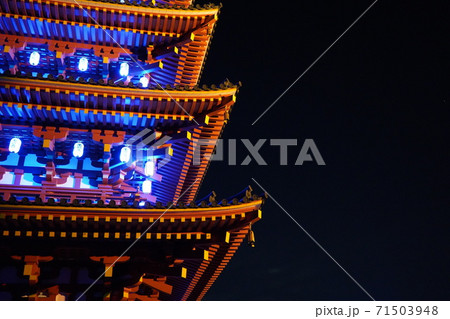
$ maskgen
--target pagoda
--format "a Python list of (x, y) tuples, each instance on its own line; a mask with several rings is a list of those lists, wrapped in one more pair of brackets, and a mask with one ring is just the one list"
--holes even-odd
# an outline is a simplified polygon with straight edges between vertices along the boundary
[(244, 240), (255, 243), (251, 226), (261, 218), (262, 197), (252, 193), (250, 186), (233, 196), (221, 199), (213, 192), (198, 200), (197, 193), (230, 113), (240, 86), (227, 81), (217, 86), (200, 85), (199, 81), (220, 9), (214, 5), (194, 5), (191, 0), (21, 0), (0, 0), (0, 300), (201, 300)]

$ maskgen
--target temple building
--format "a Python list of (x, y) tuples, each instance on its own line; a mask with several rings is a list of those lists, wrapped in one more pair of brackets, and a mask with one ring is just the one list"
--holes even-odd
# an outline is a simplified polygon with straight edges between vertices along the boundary
[(254, 244), (252, 225), (261, 218), (261, 208), (264, 198), (253, 193), (250, 187), (232, 192), (222, 200), (213, 191), (199, 200), (197, 194), (225, 125), (229, 119), (240, 85), (226, 81), (218, 85), (200, 85), (199, 81), (221, 6), (192, 4), (193, 0), (26, 0), (20, 1), (0, 0), (0, 300), (201, 300), (244, 240)]

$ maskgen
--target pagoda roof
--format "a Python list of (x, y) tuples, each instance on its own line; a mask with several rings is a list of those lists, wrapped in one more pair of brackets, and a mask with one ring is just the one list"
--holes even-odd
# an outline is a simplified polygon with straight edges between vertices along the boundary
[[(100, 9), (105, 9), (109, 11), (114, 10), (121, 10), (139, 13), (172, 14), (189, 15), (194, 16), (203, 14), (208, 11), (215, 12), (221, 8), (221, 5), (216, 5), (212, 3), (200, 5), (201, 4), (193, 5), (193, 0), (177, 0), (129, 1), (119, 2), (115, 0), (78, 0), (75, 2), (71, 0), (25, 0), (20, 2), (7, 0), (0, 0), (0, 7), (6, 12), (17, 14), (32, 14), (37, 16), (41, 14), (47, 4), (60, 5), (69, 10), (76, 7), (81, 7), (85, 9), (97, 8)], [(28, 9), (24, 3), (37, 3), (39, 9), (32, 8)], [(59, 12), (53, 12), (55, 15)]]
[[(128, 19), (125, 15), (131, 15), (129, 11), (117, 12), (124, 17), (117, 17), (111, 21), (102, 20), (97, 24), (89, 19), (76, 19), (78, 15), (74, 15), (74, 21), (70, 21), (70, 16), (63, 20), (46, 17), (38, 17), (0, 12), (0, 23), (1, 29), (5, 34), (0, 37), (1, 55), (8, 60), (10, 55), (15, 62), (15, 51), (21, 51), (26, 44), (38, 43), (47, 45), (50, 51), (56, 58), (73, 55), (77, 49), (92, 49), (97, 57), (106, 58), (105, 63), (122, 55), (133, 56), (134, 62), (149, 64), (157, 62), (163, 62), (165, 68), (152, 74), (153, 80), (162, 85), (170, 84), (193, 85), (197, 84), (202, 71), (217, 17), (218, 9), (205, 11), (194, 11), (198, 16), (183, 15), (184, 10), (179, 10), (181, 15), (154, 14), (145, 14), (140, 18), (133, 16), (133, 24), (118, 22)], [(115, 16), (106, 13), (100, 16), (108, 17)], [(0, 65), (3, 70), (8, 67)], [(142, 24), (149, 27), (141, 28)]]
[[(215, 141), (219, 138), (235, 100), (238, 87), (228, 83), (222, 87), (188, 88), (177, 90), (171, 87), (165, 91), (153, 88), (134, 88), (105, 85), (94, 85), (58, 80), (13, 77), (0, 77), (0, 90), (3, 137), (0, 142), (5, 148), (11, 135), (19, 131), (24, 140), (33, 140), (33, 125), (41, 125), (65, 127), (77, 134), (77, 138), (87, 143), (91, 142), (89, 130), (103, 128), (121, 131), (125, 130), (128, 139), (145, 128), (179, 131), (183, 138), (175, 138), (171, 143), (172, 154), (169, 161), (157, 171), (164, 178), (163, 182), (154, 184), (153, 193), (159, 201), (164, 202), (180, 200), (187, 203), (193, 200), (200, 184), (209, 165), (209, 159), (215, 148), (214, 143), (200, 147), (200, 163), (194, 165), (191, 155), (197, 146), (197, 140)], [(27, 186), (31, 192), (33, 187), (39, 192), (42, 186)], [(26, 142), (23, 147), (31, 147), (36, 143)], [(60, 147), (67, 148), (66, 152), (70, 152), (71, 145), (64, 145)], [(59, 187), (53, 191), (63, 192), (68, 190)], [(14, 168), (5, 166), (8, 170)], [(85, 195), (80, 193), (81, 199)]]
[[(108, 46), (117, 46), (117, 43), (124, 47), (147, 46), (158, 41), (168, 44), (172, 38), (179, 37), (190, 30), (185, 27), (192, 24), (184, 22), (174, 25), (175, 18), (172, 23), (167, 21), (162, 27), (152, 28), (150, 26), (156, 24), (150, 21), (146, 23), (149, 27), (145, 29), (133, 24), (128, 26), (114, 20), (107, 21), (107, 23), (98, 24), (94, 21), (87, 20), (86, 22), (76, 20), (77, 15), (73, 14), (74, 21), (62, 19), (58, 19), (43, 17), (31, 17), (27, 15), (22, 15), (0, 12), (0, 20), (3, 30), (7, 30), (11, 34), (25, 36), (42, 36), (46, 38), (63, 40), (65, 37), (72, 41), (80, 41), (83, 35), (83, 42), (94, 44), (102, 44)], [(99, 36), (105, 31), (112, 32), (112, 37), (106, 36)], [(201, 20), (197, 22), (193, 18), (194, 26), (200, 26)], [(159, 18), (158, 20), (168, 20), (168, 16), (164, 15), (163, 19)], [(56, 30), (55, 28), (64, 28), (61, 30)], [(22, 24), (26, 27), (21, 29)]]
[[(0, 219), (4, 226), (13, 220), (19, 220), (24, 223), (31, 223), (35, 220), (40, 220), (48, 226), (52, 223), (69, 223), (76, 221), (89, 222), (90, 225), (120, 222), (136, 225), (140, 223), (156, 223), (152, 231), (164, 231), (169, 232), (175, 229), (186, 231), (188, 228), (197, 232), (203, 232), (206, 228), (210, 231), (216, 227), (227, 229), (232, 229), (238, 222), (255, 222), (261, 218), (260, 213), (253, 215), (251, 219), (246, 219), (245, 214), (259, 210), (263, 202), (262, 198), (255, 196), (244, 201), (234, 200), (226, 200), (213, 204), (198, 204), (165, 206), (160, 203), (152, 206), (148, 201), (143, 207), (138, 203), (129, 203), (125, 201), (119, 203), (113, 202), (109, 204), (88, 202), (83, 203), (79, 202), (34, 202), (27, 200), (16, 201), (14, 197), (7, 201), (0, 199)], [(131, 228), (127, 226), (116, 230), (121, 232)], [(215, 227), (210, 223), (215, 221)], [(44, 229), (49, 232), (49, 227)], [(180, 224), (184, 223), (181, 229)]]
[[(95, 85), (77, 80), (70, 81), (56, 78), (52, 80), (33, 77), (3, 76), (0, 79), (0, 92), (1, 102), (0, 113), (3, 117), (3, 124), (10, 123), (23, 124), (32, 123), (69, 125), (73, 127), (84, 128), (93, 127), (98, 128), (103, 126), (111, 128), (128, 129), (132, 132), (148, 127), (183, 127), (195, 125), (207, 121), (205, 117), (213, 112), (225, 107), (230, 107), (234, 102), (239, 87), (228, 82), (219, 86), (186, 87), (181, 86), (161, 88), (155, 87), (146, 88), (130, 87), (100, 80)], [(112, 120), (103, 125), (103, 116), (111, 116)]]
[[(6, 23), (6, 18), (12, 17), (16, 18), (29, 19), (33, 21), (39, 20), (41, 22), (45, 21), (65, 24), (96, 25), (96, 28), (100, 27), (114, 30), (122, 28), (132, 30), (135, 32), (149, 32), (149, 34), (161, 34), (165, 36), (179, 36), (197, 28), (206, 23), (216, 21), (220, 7), (211, 5), (193, 9), (183, 8), (162, 8), (155, 6), (149, 6), (141, 7), (133, 5), (117, 3), (110, 3), (102, 1), (90, 1), (80, 0), (76, 3), (71, 0), (62, 0), (30, 1), (39, 4), (41, 10), (28, 10), (23, 3), (30, 2), (29, 0), (18, 2), (14, 1), (0, 0), (0, 4), (9, 3), (9, 10), (1, 11), (2, 22)], [(51, 9), (53, 7), (61, 10)], [(8, 28), (4, 30), (12, 30)], [(29, 30), (21, 30), (25, 32)], [(4, 26), (8, 27), (7, 23)]]
[[(28, 1), (18, 2), (1, 0), (0, 24), (3, 34), (0, 38), (0, 78), (1, 103), (0, 112), (4, 117), (2, 123), (5, 136), (16, 130), (20, 130), (27, 140), (35, 125), (54, 126), (76, 131), (84, 130), (85, 135), (75, 132), (78, 138), (83, 140), (90, 137), (90, 130), (95, 128), (125, 131), (130, 137), (144, 128), (167, 130), (171, 134), (181, 133), (185, 137), (172, 143), (173, 157), (160, 171), (167, 179), (153, 188), (158, 200), (165, 202), (176, 199), (185, 192), (182, 200), (187, 202), (193, 199), (203, 178), (215, 145), (209, 145), (201, 148), (202, 162), (196, 166), (191, 165), (193, 151), (198, 139), (218, 140), (235, 99), (238, 88), (228, 82), (218, 86), (197, 86), (220, 7), (214, 5), (181, 7), (173, 1), (151, 5), (142, 2), (137, 5), (84, 0), (79, 2), (86, 12), (70, 0)], [(132, 76), (117, 78), (118, 65), (124, 58), (135, 71)], [(89, 58), (89, 72), (76, 71), (77, 61), (81, 56)], [(39, 51), (42, 63), (35, 67), (29, 63), (30, 53)], [(150, 73), (149, 88), (140, 88), (139, 81)], [(145, 58), (135, 49), (144, 49)], [(67, 145), (59, 145), (64, 151)], [(98, 22), (91, 20), (92, 15)]]
[[(15, 251), (15, 243), (30, 241), (38, 245), (39, 254), (45, 256), (52, 255), (55, 249), (63, 243), (73, 243), (81, 241), (89, 244), (91, 255), (119, 256), (132, 243), (138, 238), (137, 246), (148, 248), (160, 244), (169, 242), (180, 245), (179, 254), (175, 255), (174, 266), (169, 273), (166, 283), (174, 288), (171, 292), (160, 296), (163, 300), (200, 300), (208, 290), (232, 257), (250, 230), (250, 225), (261, 219), (262, 198), (255, 196), (242, 202), (234, 201), (230, 204), (226, 202), (212, 206), (170, 207), (150, 208), (119, 205), (115, 207), (93, 204), (78, 205), (57, 203), (35, 203), (27, 201), (16, 202), (12, 200), (6, 201), (0, 200), (0, 236), (6, 243), (10, 239), (15, 239), (7, 250)], [(195, 250), (181, 249), (194, 244)]]
[(0, 85), (7, 86), (20, 86), (21, 83), (25, 83), (29, 87), (41, 87), (47, 85), (53, 88), (75, 88), (99, 93), (110, 90), (115, 92), (122, 91), (130, 95), (142, 94), (148, 96), (152, 94), (158, 94), (167, 98), (171, 99), (167, 91), (178, 95), (191, 96), (200, 95), (204, 97), (220, 96), (225, 95), (224, 92), (232, 92), (236, 93), (240, 85), (227, 81), (220, 85), (185, 86), (181, 85), (167, 85), (163, 87), (157, 86), (153, 86), (145, 88), (138, 86), (131, 85), (126, 85), (122, 82), (115, 83), (108, 81), (100, 80), (92, 82), (88, 82), (82, 78), (65, 79), (64, 77), (53, 77), (45, 78), (40, 75), (24, 75), (2, 74), (0, 77)]

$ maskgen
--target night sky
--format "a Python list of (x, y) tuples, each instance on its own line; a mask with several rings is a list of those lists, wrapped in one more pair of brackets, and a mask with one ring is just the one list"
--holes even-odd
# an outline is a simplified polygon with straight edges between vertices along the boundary
[[(260, 152), (269, 165), (230, 166), (222, 162), (212, 162), (198, 198), (214, 189), (219, 199), (233, 195), (250, 184), (258, 193), (262, 191), (251, 181), (255, 178), (376, 300), (448, 300), (450, 296), (449, 136), (448, 125), (450, 113), (449, 66), (450, 49), (449, 42), (450, 1), (380, 1), (263, 117), (252, 127), (252, 123), (354, 20), (374, 1), (360, 0), (310, 1), (224, 1), (201, 82), (209, 84), (220, 83), (226, 78), (243, 84), (224, 134), (223, 139), (250, 139), (254, 144), (259, 138), (297, 138), (301, 144), (307, 138), (313, 138), (327, 166), (308, 162), (301, 166), (294, 165), (301, 146), (289, 148), (289, 166), (279, 166), (279, 150), (267, 142)], [(369, 300), (368, 296), (270, 199), (263, 206), (263, 219), (255, 225), (256, 248), (249, 248), (245, 242), (206, 296), (204, 300)], [(243, 145), (239, 144), (238, 163), (247, 155)]]

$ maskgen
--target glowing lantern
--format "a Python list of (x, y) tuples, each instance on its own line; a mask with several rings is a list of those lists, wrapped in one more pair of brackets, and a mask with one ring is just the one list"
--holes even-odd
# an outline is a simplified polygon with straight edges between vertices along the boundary
[(127, 146), (123, 146), (120, 152), (120, 161), (125, 163), (129, 161), (131, 157), (131, 148)]
[(34, 51), (30, 54), (29, 59), (29, 64), (33, 66), (37, 66), (39, 64), (40, 60), (40, 56), (39, 52), (35, 51)]
[(74, 144), (73, 152), (73, 156), (78, 158), (83, 156), (84, 152), (84, 144), (80, 142), (78, 142)]
[(141, 77), (139, 82), (141, 83), (143, 88), (144, 88), (148, 87), (149, 81), (149, 80), (146, 76), (142, 76), (144, 77)]
[(152, 184), (150, 180), (145, 180), (142, 185), (142, 192), (146, 194), (150, 194), (152, 190)]
[(150, 160), (145, 163), (144, 171), (146, 176), (153, 176), (155, 172), (155, 162), (152, 160)]
[(22, 142), (19, 138), (12, 138), (9, 144), (9, 151), (13, 153), (18, 153), (20, 150)]
[(125, 62), (122, 62), (120, 65), (120, 67), (119, 72), (120, 76), (124, 77), (128, 76), (129, 72), (129, 64)]
[(88, 63), (89, 63), (88, 59), (85, 57), (83, 57), (79, 59), (78, 63), (78, 67), (79, 71), (83, 71), (81, 72), (87, 71), (88, 67)]

